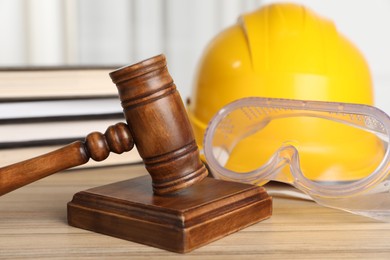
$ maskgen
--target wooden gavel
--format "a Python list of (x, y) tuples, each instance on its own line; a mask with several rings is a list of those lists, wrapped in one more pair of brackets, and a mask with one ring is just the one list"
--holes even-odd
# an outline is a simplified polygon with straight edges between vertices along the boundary
[(84, 142), (78, 141), (50, 153), (8, 166), (0, 168), (0, 196), (28, 184), (57, 172), (73, 167), (87, 163), (91, 157), (94, 161), (101, 161), (107, 158), (110, 152), (121, 153), (131, 150), (135, 144), (140, 155), (143, 159), (146, 168), (152, 178), (153, 190), (155, 194), (160, 195), (173, 193), (200, 181), (208, 174), (206, 169), (199, 157), (199, 153), (189, 121), (186, 115), (184, 106), (166, 66), (166, 60), (164, 55), (159, 55), (133, 65), (124, 67), (110, 73), (110, 77), (117, 86), (127, 124), (121, 123), (108, 127), (105, 133), (94, 132), (88, 135)]

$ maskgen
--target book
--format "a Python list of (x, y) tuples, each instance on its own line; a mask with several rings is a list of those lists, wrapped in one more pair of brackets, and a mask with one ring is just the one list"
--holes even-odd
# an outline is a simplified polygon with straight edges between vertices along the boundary
[[(83, 119), (71, 117), (63, 117), (59, 120), (51, 121), (44, 118), (39, 118), (40, 122), (34, 122), (32, 117), (29, 122), (6, 124), (0, 125), (0, 165), (5, 166), (25, 160), (53, 151), (78, 140), (83, 141), (89, 133), (97, 131), (104, 133), (108, 126), (121, 122), (124, 122), (123, 113), (117, 114), (109, 114), (107, 117), (103, 116), (98, 116), (92, 117), (87, 115), (83, 115)], [(109, 157), (101, 162), (96, 162), (91, 159), (87, 164), (77, 167), (84, 168), (119, 165), (138, 163), (143, 162), (135, 146), (133, 150), (120, 155), (114, 153), (110, 153)]]
[(65, 120), (60, 121), (48, 122), (13, 124), (1, 125), (0, 130), (0, 148), (24, 147), (42, 144), (46, 145), (49, 144), (57, 144), (61, 140), (69, 141), (82, 139), (90, 133), (96, 131), (104, 133), (109, 126), (124, 121), (123, 118), (117, 118), (113, 117), (113, 118), (74, 120), (69, 121)]
[(50, 144), (56, 144), (50, 140), (74, 140), (84, 136), (93, 131), (97, 131), (104, 132), (108, 126), (124, 121), (124, 117), (120, 103), (116, 98), (101, 98), (99, 99), (56, 100), (17, 102), (6, 102), (0, 103), (0, 148), (7, 148), (27, 146), (41, 143), (45, 145)]
[[(35, 157), (53, 151), (78, 140), (84, 141), (86, 136), (90, 133), (96, 131), (104, 133), (108, 126), (124, 121), (122, 113), (108, 118), (97, 118), (81, 120), (64, 120), (53, 122), (42, 122), (0, 125), (0, 165), (5, 166)], [(120, 155), (111, 152), (108, 158), (101, 162), (96, 162), (91, 159), (87, 164), (77, 167), (84, 168), (119, 165), (138, 163), (143, 162), (134, 146), (133, 150)]]
[(59, 100), (38, 100), (23, 101), (15, 102), (17, 101), (0, 102), (0, 124), (20, 123), (24, 123), (44, 121), (49, 122), (64, 119), (76, 119), (84, 116), (85, 118), (92, 117), (107, 117), (110, 115), (119, 116), (123, 118), (122, 108), (118, 97), (112, 98), (83, 98)]
[[(9, 149), (0, 149), (0, 163), (1, 167), (7, 166), (16, 163), (36, 157), (53, 151), (58, 149), (68, 144), (66, 143), (62, 145), (42, 145), (29, 147), (25, 147)], [(127, 165), (141, 163), (142, 160), (135, 146), (131, 151), (120, 154), (110, 153), (109, 157), (101, 162), (97, 162), (92, 159), (89, 160), (88, 163), (73, 168), (71, 169), (89, 168), (111, 166)]]
[[(83, 141), (89, 133), (97, 131), (104, 133), (109, 126), (121, 122), (125, 122), (120, 103), (116, 98), (100, 98), (92, 99), (88, 98), (86, 99), (64, 100), (52, 100), (9, 102), (0, 103), (0, 162), (2, 166), (8, 165), (38, 156), (58, 149), (77, 140)], [(119, 165), (143, 162), (135, 147), (132, 151), (126, 153), (126, 155), (118, 155), (113, 153), (105, 160), (101, 162), (94, 162), (93, 160), (78, 168)]]
[(118, 96), (116, 87), (109, 78), (109, 73), (121, 66), (87, 66), (76, 66), (74, 67), (36, 67), (14, 68), (0, 68), (0, 101), (41, 100), (45, 100), (99, 97), (114, 97)]

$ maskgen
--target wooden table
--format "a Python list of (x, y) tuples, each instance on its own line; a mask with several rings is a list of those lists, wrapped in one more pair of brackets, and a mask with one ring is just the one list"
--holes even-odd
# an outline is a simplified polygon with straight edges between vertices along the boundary
[(270, 258), (275, 259), (316, 259), (345, 258), (362, 259), (375, 258), (390, 259), (390, 223), (382, 223), (340, 211), (322, 207), (312, 202), (298, 199), (274, 198), (274, 212), (271, 218), (221, 239), (185, 255), (176, 254), (159, 249), (87, 231), (68, 226), (66, 218), (66, 203), (71, 200), (74, 193), (90, 188), (147, 174), (142, 165), (126, 166), (85, 170), (76, 170), (59, 173), (0, 197), (0, 259), (19, 259), (23, 258), (44, 259), (168, 259), (246, 259)]

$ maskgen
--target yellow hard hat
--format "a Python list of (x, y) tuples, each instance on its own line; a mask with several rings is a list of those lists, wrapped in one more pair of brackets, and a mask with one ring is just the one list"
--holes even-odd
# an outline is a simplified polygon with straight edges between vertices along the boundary
[[(371, 78), (368, 66), (364, 58), (357, 48), (345, 37), (338, 32), (333, 22), (318, 15), (306, 7), (295, 4), (284, 4), (278, 3), (265, 6), (255, 11), (241, 16), (236, 24), (226, 29), (220, 33), (209, 43), (202, 56), (195, 76), (195, 80), (191, 96), (187, 104), (188, 114), (193, 127), (198, 145), (202, 146), (203, 136), (208, 123), (215, 113), (225, 105), (240, 98), (254, 96), (277, 98), (341, 102), (367, 104), (373, 105), (373, 92)], [(324, 136), (328, 134), (329, 138), (322, 137), (324, 142), (331, 146), (337, 145), (334, 134), (327, 132), (320, 126), (310, 126), (310, 131), (315, 131), (316, 135)], [(368, 144), (367, 149), (358, 156), (352, 157), (346, 160), (360, 160), (377, 147), (373, 143), (372, 147)], [(279, 133), (274, 131), (270, 137), (284, 134), (285, 129), (281, 129)], [(241, 158), (240, 162), (245, 169), (245, 164), (251, 164)], [(307, 134), (300, 129), (296, 129), (297, 133)], [(254, 154), (249, 148), (247, 154)], [(348, 151), (354, 151), (352, 146)], [(353, 178), (347, 175), (346, 179)]]

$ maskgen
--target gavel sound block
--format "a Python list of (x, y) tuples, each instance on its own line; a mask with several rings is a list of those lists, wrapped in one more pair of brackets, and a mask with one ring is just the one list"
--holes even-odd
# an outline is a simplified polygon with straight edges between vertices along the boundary
[(0, 195), (64, 169), (85, 163), (91, 158), (97, 161), (106, 159), (110, 152), (120, 153), (131, 150), (134, 144), (143, 160), (149, 175), (78, 192), (68, 204), (68, 223), (73, 226), (157, 247), (176, 252), (185, 253), (271, 216), (272, 200), (263, 188), (246, 184), (222, 181), (207, 177), (208, 172), (199, 157), (199, 153), (185, 109), (174, 83), (167, 70), (165, 57), (160, 55), (136, 64), (119, 69), (109, 74), (118, 89), (127, 124), (122, 123), (109, 127), (104, 135), (96, 132), (88, 135), (85, 142), (80, 141), (48, 154), (0, 169)]

